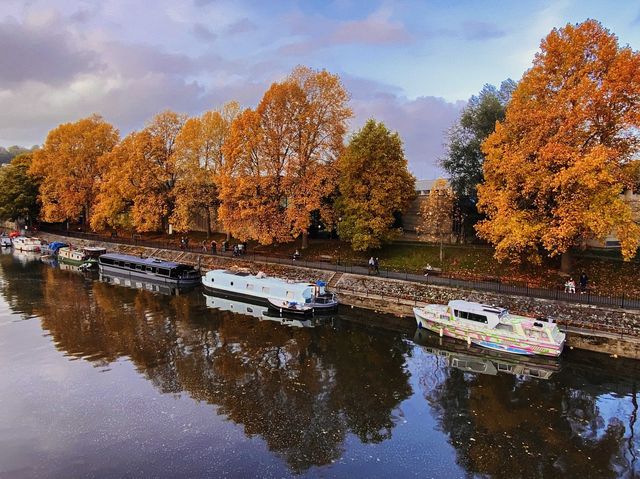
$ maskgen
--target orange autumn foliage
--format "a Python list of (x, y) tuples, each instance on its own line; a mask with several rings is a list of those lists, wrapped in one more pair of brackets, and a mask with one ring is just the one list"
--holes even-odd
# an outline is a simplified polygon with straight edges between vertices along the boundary
[(226, 229), (239, 239), (255, 239), (264, 244), (291, 240), (309, 229), (312, 211), (319, 211), (327, 223), (332, 222), (331, 212), (323, 200), (335, 191), (337, 178), (334, 164), (343, 147), (343, 140), (351, 110), (347, 106), (348, 96), (337, 75), (298, 66), (284, 82), (272, 84), (255, 111), (246, 109), (233, 123), (228, 141), (224, 148), (226, 159), (220, 181), (220, 197), (223, 202), (218, 213)]
[(640, 123), (640, 54), (627, 47), (619, 47), (616, 37), (594, 20), (553, 30), (544, 40), (531, 68), (519, 83), (508, 106), (505, 119), (483, 143), (485, 183), (479, 186), (479, 208), (488, 218), (477, 225), (478, 235), (494, 244), (497, 258), (518, 261), (524, 256), (537, 263), (541, 250), (552, 256), (567, 252), (572, 246), (593, 238), (603, 238), (614, 230), (620, 240), (624, 259), (634, 256), (640, 242), (640, 228), (632, 217), (631, 209), (621, 196), (623, 189), (633, 186), (640, 141), (637, 134)]
[(55, 221), (78, 220), (82, 213), (86, 221), (91, 215), (94, 201), (98, 188), (98, 181), (104, 170), (99, 160), (101, 156), (108, 152), (118, 143), (119, 131), (96, 114), (73, 123), (62, 124), (49, 132), (43, 148), (34, 152), (30, 173), (41, 180), (39, 195), (42, 205), (41, 215), (44, 221)]
[(211, 234), (212, 222), (216, 216), (220, 201), (218, 195), (218, 184), (224, 161), (223, 148), (229, 133), (232, 122), (239, 112), (239, 105), (235, 102), (230, 102), (219, 111), (207, 111), (202, 116), (187, 120), (176, 140), (175, 166), (177, 175), (174, 193), (175, 199), (175, 208), (170, 220), (177, 231), (188, 231), (199, 214), (207, 220), (207, 233)]
[(133, 227), (139, 232), (156, 231), (166, 227), (174, 206), (173, 189), (176, 181), (175, 154), (176, 139), (186, 119), (186, 116), (170, 111), (166, 111), (156, 115), (143, 131), (130, 133), (113, 151), (101, 159), (105, 172), (97, 198), (97, 203), (91, 223), (94, 229), (120, 226)]

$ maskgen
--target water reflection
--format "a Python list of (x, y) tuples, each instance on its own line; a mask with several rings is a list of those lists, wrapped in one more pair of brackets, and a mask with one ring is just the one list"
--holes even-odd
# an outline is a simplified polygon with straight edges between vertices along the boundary
[[(437, 354), (433, 359), (434, 370), (424, 371), (420, 381), (423, 389), (423, 394), (439, 424), (456, 450), (458, 464), (471, 473), (500, 478), (523, 477), (554, 477), (567, 474), (572, 477), (611, 477), (632, 476), (635, 468), (635, 452), (632, 446), (635, 421), (630, 419), (625, 423), (624, 417), (633, 418), (637, 412), (635, 377), (626, 387), (633, 399), (630, 411), (620, 414), (620, 404), (615, 411), (611, 409), (610, 388), (600, 388), (588, 381), (593, 371), (583, 369), (584, 354), (576, 353), (558, 373), (535, 377), (528, 374), (472, 374), (463, 368), (452, 367), (451, 359), (460, 353), (449, 351), (448, 355)], [(636, 371), (636, 363), (628, 363)]]
[(523, 377), (530, 377), (548, 380), (556, 372), (560, 370), (560, 360), (556, 358), (532, 356), (521, 356), (490, 350), (448, 338), (441, 338), (434, 334), (422, 329), (417, 329), (414, 335), (414, 342), (423, 346), (425, 350), (434, 356), (442, 357), (449, 367), (472, 373), (493, 375), (502, 374), (510, 374)]
[[(343, 314), (309, 327), (285, 327), (264, 317), (266, 308), (228, 301), (194, 291), (181, 295), (158, 294), (146, 286), (121, 287), (115, 280), (99, 281), (92, 275), (53, 268), (36, 261), (24, 263), (14, 257), (0, 257), (0, 293), (12, 310), (26, 317), (36, 316), (58, 350), (73, 359), (79, 358), (101, 369), (124, 358), (161, 393), (184, 394), (237, 424), (247, 438), (260, 438), (270, 452), (283, 460), (292, 473), (318, 474), (314, 467), (335, 467), (360, 443), (384, 460), (355, 470), (361, 475), (390, 475), (395, 470), (430, 475), (438, 462), (448, 461), (449, 444), (455, 452), (455, 463), (444, 466), (444, 476), (479, 475), (494, 477), (618, 477), (637, 473), (637, 393), (638, 363), (571, 351), (562, 362), (488, 354), (431, 335), (410, 340), (402, 334), (361, 326)], [(353, 475), (353, 469), (320, 469), (330, 475)], [(425, 460), (430, 446), (436, 459)], [(59, 405), (52, 405), (49, 414), (56, 415)], [(88, 398), (99, 404), (103, 398)]]
[(99, 272), (99, 279), (100, 281), (118, 286), (128, 287), (129, 288), (146, 290), (151, 292), (169, 295), (177, 295), (186, 293), (196, 288), (197, 284), (183, 285), (177, 285), (168, 283), (160, 279), (155, 279), (151, 278), (145, 279), (125, 274), (119, 274), (112, 272)]
[[(103, 281), (87, 281), (83, 275), (40, 266), (41, 298), (35, 301), (22, 287), (8, 295), (15, 301), (33, 304), (45, 330), (49, 331), (56, 346), (67, 355), (84, 359), (103, 366), (123, 356), (129, 357), (140, 371), (163, 393), (187, 392), (194, 399), (215, 405), (220, 413), (243, 426), (246, 436), (258, 435), (265, 440), (270, 450), (282, 456), (293, 471), (300, 472), (312, 467), (328, 464), (342, 456), (346, 435), (351, 432), (364, 442), (375, 443), (391, 438), (395, 423), (391, 412), (412, 393), (404, 366), (408, 345), (399, 334), (372, 334), (360, 328), (345, 328), (338, 334), (331, 328), (284, 328), (269, 321), (259, 321), (222, 309), (207, 309), (204, 295), (198, 293), (176, 296), (158, 296), (145, 289), (122, 288)], [(376, 391), (371, 396), (363, 396), (362, 391)]]
[(207, 307), (222, 311), (226, 311), (248, 316), (254, 317), (260, 320), (273, 322), (284, 326), (298, 328), (312, 328), (319, 324), (322, 324), (333, 321), (331, 317), (308, 318), (302, 318), (298, 316), (283, 314), (273, 311), (267, 306), (244, 302), (215, 295), (205, 292), (204, 295)]

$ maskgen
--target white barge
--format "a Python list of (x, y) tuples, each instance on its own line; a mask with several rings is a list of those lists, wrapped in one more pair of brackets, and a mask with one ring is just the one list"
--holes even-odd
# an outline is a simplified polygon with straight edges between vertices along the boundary
[(41, 239), (22, 236), (17, 237), (13, 238), (13, 245), (14, 249), (18, 251), (35, 252), (40, 252), (42, 244), (40, 240)]
[(225, 270), (211, 270), (201, 279), (205, 289), (214, 293), (269, 306), (273, 309), (292, 314), (308, 314), (337, 309), (338, 302), (335, 295), (326, 291), (324, 282), (311, 283), (305, 282), (296, 282), (270, 277), (263, 273), (252, 275), (250, 273)]
[(430, 330), (436, 333), (473, 343), (483, 347), (500, 351), (524, 355), (540, 355), (557, 357), (561, 354), (565, 341), (565, 334), (561, 332), (556, 324), (546, 320), (511, 314), (505, 309), (473, 302), (458, 300), (453, 300), (447, 305), (430, 304), (420, 308), (413, 308), (418, 327)]

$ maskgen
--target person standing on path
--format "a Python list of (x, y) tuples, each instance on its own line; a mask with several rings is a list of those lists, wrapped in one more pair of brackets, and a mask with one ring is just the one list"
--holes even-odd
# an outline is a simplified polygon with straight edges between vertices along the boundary
[(582, 294), (586, 293), (588, 284), (588, 277), (584, 271), (583, 270), (579, 278), (580, 288), (580, 290), (581, 294)]

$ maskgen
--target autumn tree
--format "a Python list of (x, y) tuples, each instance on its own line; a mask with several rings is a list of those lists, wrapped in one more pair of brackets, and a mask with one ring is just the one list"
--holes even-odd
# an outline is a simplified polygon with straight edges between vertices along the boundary
[(455, 199), (453, 193), (446, 180), (441, 178), (435, 181), (426, 199), (420, 204), (420, 223), (417, 229), (419, 234), (425, 238), (430, 240), (434, 238), (438, 240), (440, 244), (440, 262), (442, 263), (444, 258), (443, 249), (443, 245), (445, 237), (452, 234), (453, 224), (452, 217)]
[(504, 120), (506, 107), (517, 84), (512, 79), (503, 81), (499, 89), (492, 85), (486, 84), (478, 95), (472, 96), (462, 111), (460, 116), (456, 123), (448, 132), (445, 156), (441, 160), (441, 166), (449, 175), (451, 187), (455, 193), (457, 211), (459, 215), (460, 227), (458, 234), (459, 239), (475, 234), (473, 227), (480, 218), (477, 209), (477, 185), (483, 182), (483, 164), (485, 155), (481, 150), (482, 143), (495, 129), (496, 122)]
[(170, 220), (178, 232), (189, 230), (196, 217), (201, 214), (206, 220), (208, 237), (211, 233), (213, 220), (217, 215), (217, 209), (220, 203), (218, 185), (224, 162), (223, 147), (228, 136), (232, 122), (239, 112), (239, 104), (232, 102), (227, 104), (219, 111), (208, 111), (199, 117), (187, 120), (176, 140), (175, 166), (177, 177), (174, 191), (175, 201), (175, 208)]
[(338, 201), (338, 211), (341, 216), (338, 229), (341, 238), (350, 241), (354, 250), (361, 251), (371, 248), (378, 248), (395, 237), (400, 232), (394, 225), (398, 214), (404, 213), (415, 196), (415, 178), (409, 173), (400, 138), (397, 132), (391, 133), (384, 124), (370, 119), (362, 129), (353, 135), (345, 152), (338, 161), (340, 197)]
[(118, 142), (119, 132), (97, 114), (73, 123), (63, 124), (49, 132), (44, 147), (34, 152), (30, 172), (40, 180), (39, 198), (42, 204), (42, 218), (46, 221), (57, 221), (76, 220), (83, 216), (85, 224), (91, 216), (95, 198), (98, 190), (98, 181), (104, 171), (98, 158), (110, 151)]
[(240, 239), (254, 238), (264, 244), (290, 240), (302, 234), (304, 240), (311, 221), (311, 212), (319, 211), (325, 221), (332, 222), (331, 211), (324, 200), (335, 191), (337, 180), (335, 169), (335, 160), (342, 150), (347, 121), (353, 115), (347, 105), (348, 96), (338, 77), (325, 71), (316, 71), (300, 66), (284, 82), (272, 84), (255, 111), (246, 109), (234, 122), (225, 150), (228, 163), (221, 180), (221, 200), (220, 216), (226, 228)]
[(640, 240), (640, 228), (632, 217), (630, 206), (621, 198), (621, 192), (632, 184), (640, 142), (637, 132), (640, 125), (640, 54), (627, 47), (619, 47), (616, 37), (594, 20), (553, 30), (542, 42), (540, 51), (514, 92), (504, 120), (482, 145), (487, 158), (484, 164), (485, 183), (478, 188), (480, 210), (488, 217), (476, 227), (480, 236), (495, 244), (495, 258), (517, 260), (524, 256), (539, 262), (542, 251), (552, 256), (567, 253), (572, 246), (593, 238), (603, 238), (613, 230), (621, 241), (623, 258), (629, 259), (635, 254)]
[(174, 188), (177, 177), (175, 152), (176, 140), (187, 116), (170, 111), (164, 111), (153, 118), (143, 130), (129, 134), (115, 149), (101, 159), (101, 166), (105, 171), (97, 197), (96, 211), (92, 221), (92, 227), (96, 229), (108, 226), (115, 227), (119, 226), (134, 227), (138, 232), (155, 231), (167, 228), (169, 219), (174, 209)]
[(38, 216), (39, 210), (37, 199), (39, 185), (36, 179), (28, 173), (31, 166), (32, 158), (32, 153), (24, 153), (15, 157), (9, 165), (0, 168), (0, 220), (9, 220), (13, 221), (23, 218), (33, 219)]

